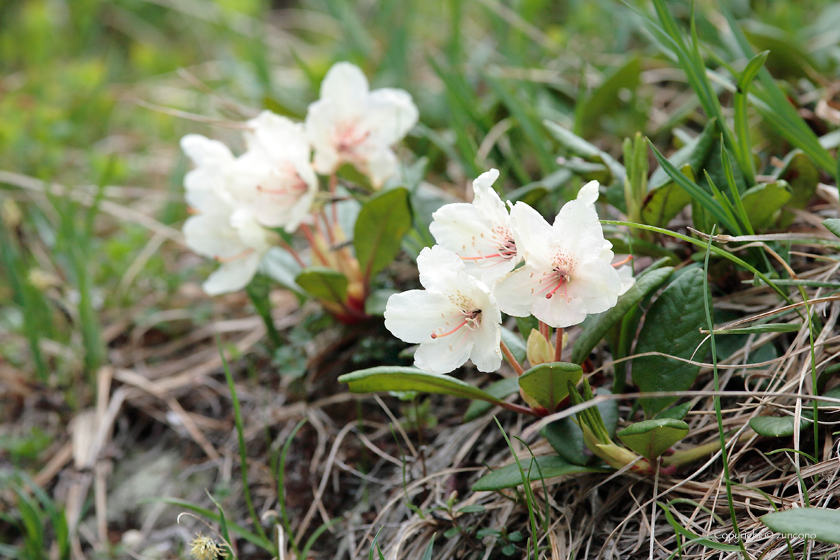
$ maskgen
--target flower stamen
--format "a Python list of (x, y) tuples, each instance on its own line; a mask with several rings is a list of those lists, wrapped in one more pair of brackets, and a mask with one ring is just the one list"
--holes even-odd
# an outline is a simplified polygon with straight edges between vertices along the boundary
[(625, 259), (617, 263), (614, 263), (610, 265), (615, 268), (616, 268), (621, 266), (633, 260), (633, 256), (632, 255), (628, 255)]

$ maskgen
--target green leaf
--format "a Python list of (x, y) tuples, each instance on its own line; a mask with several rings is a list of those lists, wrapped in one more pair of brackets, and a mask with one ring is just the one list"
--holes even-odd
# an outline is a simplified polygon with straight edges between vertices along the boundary
[(834, 234), (835, 236), (840, 237), (840, 219), (827, 219), (822, 222), (823, 226), (827, 228), (830, 232)]
[(324, 301), (341, 304), (346, 301), (347, 296), (348, 280), (342, 273), (335, 270), (321, 267), (311, 267), (300, 273), (295, 279), (296, 284), (313, 296)]
[(829, 543), (840, 544), (840, 510), (835, 509), (817, 508), (808, 507), (792, 509), (785, 511), (766, 514), (760, 518), (763, 523), (774, 532), (799, 535), (804, 534), (813, 535), (816, 540)]
[[(676, 151), (668, 160), (674, 167), (681, 169), (686, 165), (690, 166), (694, 172), (699, 172), (708, 158), (713, 145), (719, 134), (716, 117), (708, 121), (701, 134)], [(660, 166), (653, 173), (649, 182), (649, 190), (652, 191), (672, 182), (664, 168)]]
[(792, 198), (792, 190), (785, 181), (780, 180), (775, 182), (759, 184), (747, 190), (742, 197), (742, 202), (751, 225), (756, 230), (771, 228), (778, 220), (781, 214), (781, 209)]
[(381, 366), (352, 372), (339, 377), (338, 382), (349, 384), (350, 391), (354, 393), (362, 393), (396, 391), (414, 391), (428, 393), (446, 394), (458, 397), (482, 400), (498, 405), (505, 404), (502, 400), (478, 388), (450, 376), (427, 373), (415, 368), (391, 366)]
[[(560, 456), (571, 464), (584, 465), (592, 461), (595, 456), (588, 452), (585, 445), (582, 430), (572, 417), (568, 417), (549, 424), (542, 429), (540, 433)], [(607, 400), (597, 404), (599, 413), (610, 437), (614, 436), (619, 415), (617, 400)], [(597, 394), (611, 394), (606, 389), (599, 389)]]
[(594, 90), (590, 96), (578, 105), (575, 117), (575, 131), (579, 136), (588, 137), (597, 132), (602, 118), (606, 115), (614, 114), (620, 106), (619, 92), (624, 89), (633, 91), (638, 87), (642, 68), (640, 56), (631, 56), (624, 65), (617, 67), (607, 75), (598, 88)]
[(516, 360), (522, 364), (526, 359), (527, 350), (525, 341), (523, 340), (521, 336), (502, 326), (501, 331), (501, 339), (511, 352)]
[(354, 247), (366, 284), (371, 277), (391, 263), (399, 252), (402, 239), (412, 226), (412, 219), (409, 201), (409, 192), (403, 187), (382, 192), (373, 197), (363, 206), (357, 218), (354, 228)]
[(689, 433), (689, 426), (684, 421), (671, 418), (661, 418), (634, 423), (616, 434), (628, 448), (653, 462), (674, 444), (684, 438)]
[[(531, 481), (538, 480), (544, 480), (570, 474), (590, 472), (609, 472), (609, 469), (576, 465), (570, 464), (558, 456), (542, 456), (534, 459), (522, 461), (522, 467), (525, 474)], [(514, 488), (522, 484), (522, 476), (516, 463), (498, 469), (480, 478), (472, 487), (472, 491), (496, 491), (509, 488)]]
[(583, 323), (583, 330), (574, 344), (571, 359), (573, 363), (582, 364), (592, 350), (606, 335), (612, 327), (622, 320), (624, 316), (628, 312), (648, 294), (659, 288), (670, 276), (673, 272), (673, 267), (664, 267), (640, 275), (633, 286), (619, 298), (617, 304), (609, 310), (603, 313), (591, 316)]
[(431, 539), (423, 555), (421, 560), (432, 560), (432, 555), (434, 546), (435, 538), (435, 534), (433, 534)]
[[(820, 176), (820, 170), (813, 160), (800, 150), (792, 150), (784, 159), (782, 167), (776, 170), (773, 177), (786, 181), (792, 189), (792, 195), (785, 208), (801, 209), (806, 207), (816, 192)], [(781, 220), (779, 224), (780, 228), (788, 228), (796, 216), (791, 212), (783, 211)]]
[[(689, 360), (694, 355), (700, 362), (705, 355), (705, 345), (697, 352), (698, 347), (705, 337), (699, 330), (704, 323), (703, 288), (706, 279), (702, 269), (696, 268), (685, 271), (664, 290), (654, 302), (648, 311), (635, 348), (635, 353), (660, 352)], [(632, 378), (642, 392), (673, 391), (683, 391), (691, 387), (699, 371), (699, 366), (676, 361), (663, 356), (646, 356), (635, 359), (632, 365)], [(647, 416), (651, 417), (675, 401), (677, 397), (639, 399)]]
[[(519, 391), (519, 386), (518, 377), (513, 377), (500, 380), (493, 383), (486, 388), (486, 392), (490, 395), (499, 399), (503, 399)], [(481, 416), (490, 410), (494, 405), (486, 401), (478, 400), (473, 400), (465, 413), (463, 421), (468, 422), (473, 420)]]
[(739, 77), (733, 105), (735, 115), (734, 120), (737, 142), (734, 147), (739, 152), (738, 160), (747, 176), (747, 183), (752, 185), (755, 181), (755, 167), (753, 158), (749, 133), (749, 126), (747, 106), (747, 94), (753, 81), (763, 66), (770, 51), (764, 51), (752, 58), (741, 73)]
[(658, 150), (653, 143), (649, 141), (654, 153), (654, 155), (666, 172), (677, 185), (688, 193), (691, 197), (693, 202), (695, 202), (705, 210), (710, 213), (723, 225), (730, 231), (734, 232), (738, 231), (737, 224), (733, 224), (726, 214), (718, 201), (717, 201), (700, 186), (686, 176), (666, 159)]
[(642, 203), (642, 207), (641, 218), (644, 223), (656, 226), (665, 226), (684, 208), (692, 201), (691, 196), (683, 189), (673, 182), (669, 182), (664, 185), (648, 192)]
[[(794, 422), (795, 418), (792, 416), (772, 417), (768, 416), (753, 417), (749, 422), (750, 427), (757, 433), (764, 437), (791, 437), (794, 433)], [(800, 423), (800, 428), (804, 428), (811, 424), (810, 420), (803, 417)]]
[(683, 420), (694, 404), (690, 401), (683, 404), (665, 410), (657, 414), (655, 418), (660, 419), (669, 418), (679, 420)]
[(482, 505), (478, 504), (469, 505), (464, 507), (456, 511), (459, 513), (466, 513), (464, 514), (473, 513), (482, 513), (486, 511), (486, 508)]
[(568, 395), (568, 382), (575, 384), (582, 378), (582, 370), (580, 365), (567, 362), (554, 362), (537, 365), (524, 373), (518, 378), (520, 388), (528, 395), (534, 399), (549, 412), (555, 411), (557, 407)]

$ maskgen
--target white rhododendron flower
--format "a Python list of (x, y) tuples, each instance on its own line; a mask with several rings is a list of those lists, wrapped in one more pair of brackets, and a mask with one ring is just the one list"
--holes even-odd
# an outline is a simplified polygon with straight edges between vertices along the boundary
[(486, 285), (464, 272), (464, 262), (455, 254), (437, 245), (432, 248), (424, 248), (417, 260), (421, 283), (426, 290), (412, 290), (390, 296), (385, 311), (385, 326), (397, 337), (407, 342), (420, 344), (415, 354), (415, 366), (431, 373), (449, 373), (470, 359), (481, 372), (495, 372), (501, 365), (502, 356), (500, 348), (501, 332), (501, 314), (495, 298)]
[(220, 198), (209, 195), (205, 206), (206, 210), (187, 219), (183, 228), (186, 244), (196, 253), (216, 260), (222, 265), (204, 282), (203, 287), (206, 293), (211, 296), (240, 290), (247, 286), (255, 274), (262, 258), (272, 245), (276, 234), (260, 226), (251, 213), (245, 208), (234, 208)]
[(345, 61), (334, 65), (328, 72), (321, 85), (320, 99), (309, 106), (305, 124), (306, 132), (315, 152), (313, 164), (317, 173), (332, 174), (344, 163), (352, 164), (369, 177), (374, 187), (378, 188), (397, 172), (397, 158), (391, 147), (405, 136), (418, 121), (419, 113), (409, 93), (399, 89), (387, 88), (370, 91), (367, 79), (358, 67)]
[(291, 234), (307, 218), (318, 189), (318, 179), (310, 163), (310, 147), (302, 125), (265, 110), (256, 118), (247, 122), (251, 129), (244, 134), (247, 151), (237, 159), (233, 167), (232, 179), (229, 185), (233, 195), (242, 207), (249, 209), (257, 221), (266, 227), (282, 227)]
[(511, 218), (503, 201), (492, 187), (499, 174), (495, 168), (478, 177), (473, 183), (474, 199), (472, 203), (455, 203), (445, 205), (434, 213), (430, 230), (438, 244), (455, 253), (465, 262), (465, 271), (490, 286), (511, 271), (520, 260), (511, 223)]
[(577, 199), (569, 202), (563, 207), (551, 226), (532, 207), (518, 201), (511, 212), (517, 246), (524, 255), (525, 264), (505, 277), (496, 284), (494, 292), (503, 311), (513, 316), (526, 316), (530, 314), (552, 327), (568, 327), (582, 322), (588, 314), (603, 312), (615, 305), (623, 282), (611, 264), (612, 254), (611, 247), (606, 241), (594, 207), (598, 194), (598, 183), (592, 182), (582, 188)]
[(225, 197), (225, 192), (232, 177), (235, 158), (226, 145), (218, 141), (209, 139), (203, 136), (195, 134), (189, 134), (182, 138), (180, 144), (186, 155), (192, 160), (196, 168), (186, 173), (184, 181), (186, 193), (185, 197), (188, 204), (192, 209), (199, 212), (212, 211), (212, 207)]

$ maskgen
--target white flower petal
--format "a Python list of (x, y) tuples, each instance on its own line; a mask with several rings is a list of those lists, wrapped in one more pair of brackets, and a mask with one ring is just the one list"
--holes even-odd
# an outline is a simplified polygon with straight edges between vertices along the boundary
[(369, 88), (367, 78), (359, 67), (347, 62), (339, 62), (332, 66), (321, 83), (320, 94), (321, 99), (326, 99), (349, 105), (361, 103), (368, 94)]
[(583, 300), (579, 298), (568, 298), (562, 297), (562, 294), (555, 294), (555, 297), (548, 299), (543, 296), (535, 298), (532, 310), (532, 314), (538, 319), (552, 327), (557, 328), (564, 328), (581, 323), (587, 317), (587, 308)]
[(426, 343), (432, 341), (431, 334), (444, 323), (440, 313), (446, 313), (452, 306), (448, 298), (442, 294), (421, 290), (412, 290), (392, 295), (387, 301), (384, 315), (386, 328), (399, 339), (411, 343)]
[(536, 283), (542, 275), (542, 271), (526, 261), (525, 265), (507, 275), (497, 282), (492, 290), (501, 310), (507, 314), (519, 317), (529, 316), (535, 298), (540, 297), (537, 293), (540, 285)]
[(260, 255), (253, 253), (246, 257), (238, 260), (222, 264), (222, 266), (212, 273), (202, 285), (203, 289), (208, 295), (212, 296), (241, 290), (246, 287), (256, 273), (260, 260)]
[(480, 372), (494, 372), (498, 370), (501, 365), (502, 357), (502, 353), (500, 348), (501, 334), (501, 328), (500, 321), (494, 321), (489, 317), (483, 317), (480, 326), (473, 332), (474, 344), (469, 358)]
[(468, 359), (473, 348), (473, 343), (468, 336), (467, 329), (462, 329), (453, 335), (438, 338), (427, 343), (421, 344), (415, 353), (415, 366), (422, 370), (432, 373), (442, 374), (451, 372), (464, 364)]
[(382, 88), (371, 92), (367, 99), (367, 105), (362, 122), (365, 127), (371, 130), (376, 141), (389, 146), (401, 140), (416, 124), (419, 118), (419, 112), (410, 95), (404, 90), (389, 88)]
[(392, 149), (386, 145), (382, 144), (374, 147), (366, 151), (366, 163), (360, 166), (362, 172), (368, 175), (374, 188), (379, 190), (388, 179), (396, 175), (397, 171), (398, 161), (396, 155)]
[(598, 258), (587, 262), (579, 264), (575, 269), (573, 277), (567, 288), (568, 297), (581, 299), (585, 304), (587, 314), (600, 313), (615, 306), (621, 285), (621, 281), (617, 272), (611, 265)]
[(594, 180), (581, 187), (576, 198), (587, 206), (596, 204), (599, 195), (599, 182)]
[(618, 268), (617, 271), (621, 284), (617, 295), (620, 296), (627, 292), (635, 283), (635, 279), (633, 275), (633, 268), (629, 265), (625, 265)]
[(518, 251), (526, 260), (532, 262), (537, 261), (548, 264), (552, 256), (552, 250), (557, 234), (554, 230), (536, 210), (522, 202), (516, 202), (511, 211), (511, 221)]
[(442, 293), (446, 292), (449, 288), (451, 278), (464, 270), (464, 263), (456, 254), (436, 244), (431, 248), (424, 248), (417, 259), (420, 282), (426, 289)]

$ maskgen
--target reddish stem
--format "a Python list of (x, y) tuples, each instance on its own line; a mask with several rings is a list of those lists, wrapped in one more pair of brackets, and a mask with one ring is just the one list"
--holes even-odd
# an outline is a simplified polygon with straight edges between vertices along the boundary
[(550, 342), (550, 327), (545, 323), (541, 321), (539, 321), (539, 331), (546, 340)]
[[(331, 198), (335, 199), (338, 179), (337, 174), (333, 173), (330, 177), (329, 186)], [(332, 207), (332, 217), (334, 223), (338, 223), (337, 207), (335, 202), (333, 200)]]
[(311, 230), (307, 224), (301, 224), (300, 227), (307, 239), (315, 256), (319, 259), (324, 266), (328, 266), (328, 262), (318, 247)]
[(279, 244), (283, 249), (289, 252), (296, 261), (302, 268), (306, 268), (307, 266), (302, 259), (298, 253), (287, 243), (284, 240), (280, 239)]
[(320, 215), (325, 225), (326, 232), (327, 234), (327, 238), (331, 247), (335, 245), (335, 238), (331, 222), (327, 218), (326, 213), (323, 206), (320, 211)]
[(555, 344), (555, 355), (554, 362), (560, 362), (562, 356), (563, 344), (564, 328), (561, 327), (556, 329), (555, 333), (556, 337)]
[(503, 341), (501, 341), (500, 346), (503, 353), (507, 359), (519, 376), (521, 376), (524, 372), (523, 368), (513, 355), (509, 349)]

